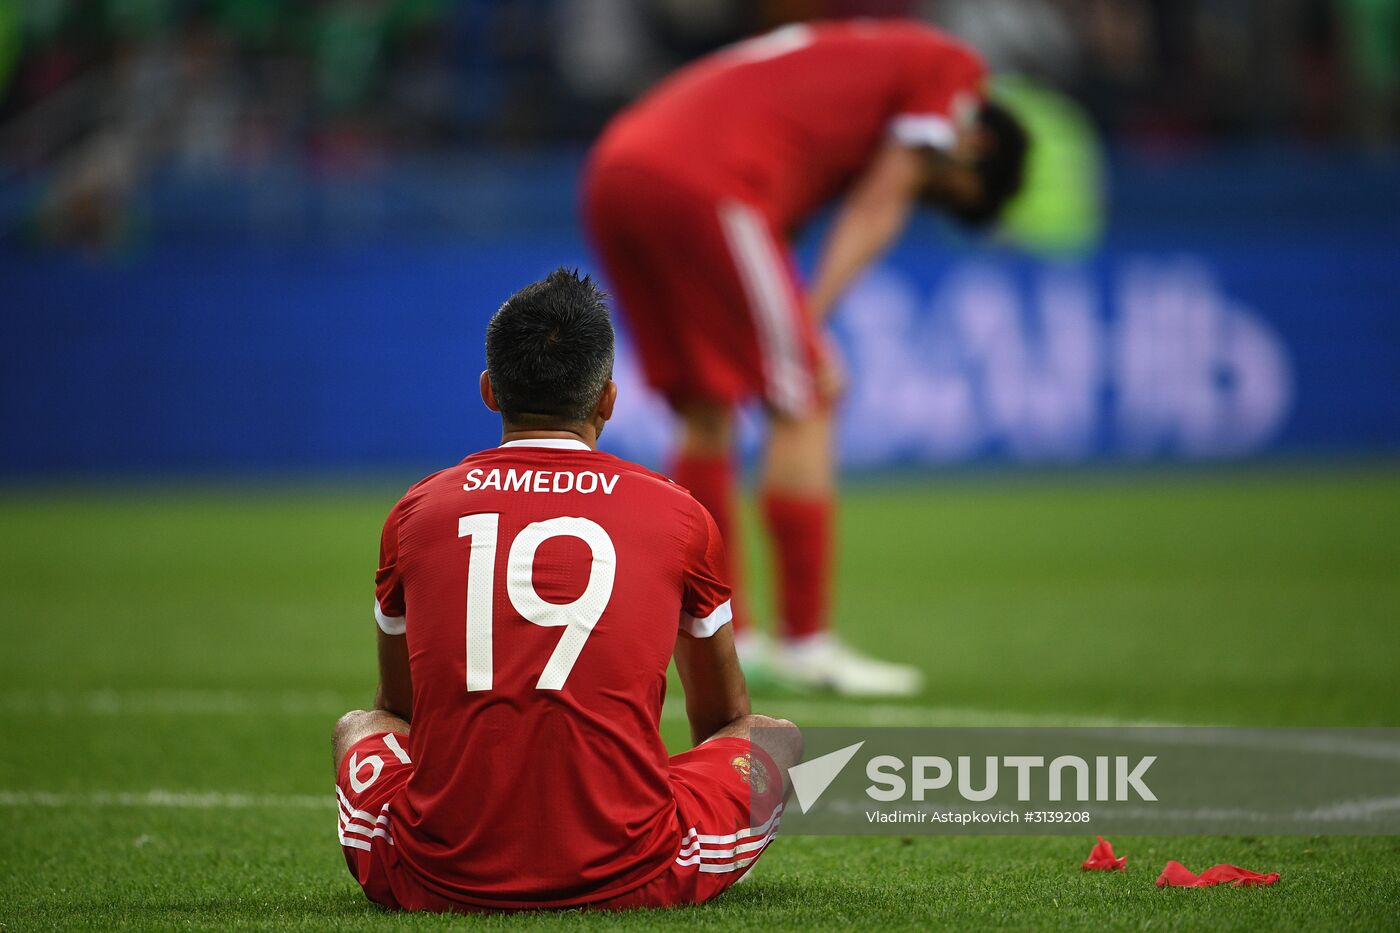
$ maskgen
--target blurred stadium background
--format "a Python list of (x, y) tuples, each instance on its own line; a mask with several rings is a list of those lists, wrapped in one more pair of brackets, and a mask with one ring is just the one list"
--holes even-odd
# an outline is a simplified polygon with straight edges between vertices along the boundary
[[(321, 0), (28, 0), (0, 4), (0, 553), (9, 611), (0, 624), (0, 702), (11, 752), (0, 758), (0, 805), (14, 813), (14, 839), (0, 856), (0, 926), (374, 926), (375, 920), (340, 867), (329, 828), (327, 735), (332, 717), (371, 692), (370, 584), (381, 517), (409, 482), (496, 440), (497, 425), (475, 398), (485, 320), (505, 295), (560, 263), (594, 268), (577, 226), (575, 177), (588, 143), (611, 112), (672, 68), (727, 41), (800, 18), (860, 15), (923, 16), (975, 42), (1039, 134), (1032, 189), (994, 243), (973, 245), (927, 217), (847, 296), (836, 326), (853, 374), (840, 446), (851, 489), (843, 504), (839, 617), (852, 641), (926, 666), (928, 692), (907, 708), (777, 696), (759, 705), (815, 725), (1160, 722), (1331, 725), (1400, 725), (1400, 472), (1400, 0)], [(1117, 922), (1200, 927), (1384, 924), (1400, 902), (1400, 851), (1392, 841), (1137, 841), (1137, 852), (1282, 869), (1292, 884), (1225, 915), (1200, 898), (1164, 917), (1149, 892), (1052, 874), (1083, 857), (1079, 840), (854, 840), (839, 863), (812, 839), (778, 847), (757, 883), (730, 896), (717, 923), (816, 926), (835, 896), (872, 927), (913, 918), (1006, 926)], [(618, 362), (624, 400), (605, 447), (657, 465), (669, 431), (625, 351)], [(1370, 860), (1361, 872), (1333, 873), (1340, 855)], [(808, 264), (821, 223), (803, 239)]]
[[(850, 297), (838, 326), (856, 374), (842, 450), (851, 467), (921, 466), (973, 460), (1210, 459), (1262, 454), (1393, 450), (1400, 441), (1400, 345), (1393, 311), (1400, 306), (1400, 159), (1400, 5), (1390, 0), (980, 0), (748, 3), (618, 0), (453, 3), (416, 0), (279, 4), (267, 0), (41, 2), (10, 5), (0, 28), (0, 266), (8, 309), (0, 406), (21, 443), (6, 444), (0, 470), (8, 475), (434, 465), (489, 440), (491, 422), (473, 401), (482, 321), (515, 286), (560, 262), (592, 266), (576, 224), (575, 175), (586, 145), (613, 109), (690, 56), (800, 15), (925, 15), (976, 42), (997, 69), (1025, 77), (1005, 85), (1044, 139), (1034, 191), (1016, 212), (1000, 249), (972, 250), (926, 219)], [(618, 452), (655, 463), (666, 434), (660, 411), (634, 391), (610, 439)]]

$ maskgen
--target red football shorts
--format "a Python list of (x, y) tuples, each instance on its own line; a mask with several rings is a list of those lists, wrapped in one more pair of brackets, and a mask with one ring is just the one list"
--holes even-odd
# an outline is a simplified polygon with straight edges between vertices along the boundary
[(820, 347), (817, 327), (809, 314), (790, 253), (765, 216), (739, 198), (707, 194), (638, 168), (605, 165), (590, 168), (583, 187), (584, 222), (603, 264), (650, 385), (678, 409), (690, 401), (735, 404), (757, 396), (782, 413), (803, 414), (817, 406), (816, 372)]
[[(633, 890), (600, 902), (571, 905), (597, 909), (682, 906), (707, 902), (738, 882), (763, 852), (776, 833), (782, 816), (780, 774), (768, 753), (742, 739), (726, 738), (714, 740), (670, 758), (670, 779), (679, 814), (675, 855), (658, 875)], [(392, 802), (412, 774), (406, 734), (378, 733), (358, 741), (347, 753), (337, 775), (338, 833), (349, 869), (371, 901), (393, 910), (482, 912), (490, 908), (451, 900), (425, 887), (400, 859), (388, 820)], [(750, 813), (753, 795), (772, 802), (771, 815), (759, 821)], [(351, 761), (358, 763), (357, 773), (352, 776)]]

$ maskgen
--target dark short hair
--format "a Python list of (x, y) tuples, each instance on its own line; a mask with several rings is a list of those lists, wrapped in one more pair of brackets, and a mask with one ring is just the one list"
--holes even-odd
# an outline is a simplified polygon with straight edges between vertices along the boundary
[(978, 127), (991, 138), (992, 144), (977, 159), (974, 168), (981, 181), (983, 196), (979, 204), (974, 207), (956, 212), (959, 219), (972, 226), (983, 226), (999, 219), (1011, 199), (1020, 192), (1024, 181), (1025, 165), (1030, 145), (1029, 135), (1019, 119), (1003, 105), (989, 101), (982, 104), (977, 115)]
[(605, 295), (588, 276), (580, 277), (577, 271), (559, 268), (544, 279), (517, 290), (494, 314), (486, 330), (486, 354), (488, 378), (501, 413), (510, 421), (576, 423), (589, 419), (612, 375), (614, 356), (614, 334)]

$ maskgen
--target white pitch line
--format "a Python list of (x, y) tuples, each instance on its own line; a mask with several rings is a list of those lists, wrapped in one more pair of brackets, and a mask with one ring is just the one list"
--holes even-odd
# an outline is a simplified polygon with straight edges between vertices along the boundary
[(256, 809), (298, 809), (329, 810), (333, 808), (333, 795), (288, 795), (209, 791), (173, 791), (157, 789), (139, 792), (105, 792), (59, 793), (39, 791), (0, 791), (0, 807), (29, 808), (69, 808), (84, 807), (107, 808), (161, 808), (215, 810)]
[[(754, 702), (756, 712), (793, 719), (799, 726), (824, 727), (850, 726), (913, 727), (1093, 727), (1180, 726), (1185, 724), (1107, 716), (983, 709), (968, 707), (887, 703), (873, 703), (835, 699), (781, 699), (767, 700), (760, 698)], [(684, 708), (668, 706), (662, 719), (685, 720)]]
[(0, 693), (0, 712), (16, 715), (84, 716), (171, 715), (189, 716), (275, 714), (292, 715), (338, 715), (356, 705), (348, 696), (329, 691), (276, 691), (265, 693), (241, 690), (163, 689), (139, 690), (120, 690), (107, 689), (78, 691), (11, 691)]
[[(0, 692), (0, 714), (22, 715), (115, 717), (149, 715), (190, 716), (251, 715), (321, 715), (333, 717), (365, 702), (349, 695), (328, 691), (271, 691), (176, 689), (123, 690), (108, 689), (80, 691), (41, 690)], [(786, 717), (808, 726), (963, 727), (1026, 726), (1093, 727), (1160, 726), (1180, 724), (1098, 715), (1086, 715), (982, 709), (956, 706), (867, 703), (837, 699), (757, 699), (758, 712)], [(684, 722), (686, 717), (682, 703), (667, 703), (661, 718), (668, 722)]]
[[(1298, 824), (1371, 823), (1376, 816), (1392, 813), (1400, 808), (1400, 797), (1389, 796), (1355, 799), (1285, 811), (1267, 811), (1236, 807), (1220, 808), (1157, 808), (1140, 806), (1115, 808), (1110, 811), (1112, 818), (1189, 822), (1287, 822), (1294, 827)], [(1392, 835), (1388, 832), (1379, 831), (1374, 835)]]
[[(833, 698), (759, 698), (755, 705), (760, 713), (788, 718), (804, 727), (967, 728), (1124, 728), (1152, 727), (1163, 730), (1146, 737), (1155, 742), (1197, 746), (1236, 746), (1241, 744), (1306, 752), (1352, 755), (1379, 760), (1400, 761), (1400, 746), (1392, 739), (1381, 740), (1363, 735), (1299, 736), (1288, 731), (1274, 739), (1269, 729), (1224, 727), (1217, 724), (1168, 722), (1110, 716), (988, 709), (954, 706), (871, 703)], [(330, 720), (358, 704), (350, 695), (329, 691), (274, 691), (175, 689), (60, 691), (0, 691), (0, 714), (109, 717), (132, 716), (318, 716)], [(663, 708), (662, 720), (669, 723), (686, 722), (683, 704), (674, 701)]]
[[(206, 810), (288, 809), (330, 812), (334, 807), (332, 795), (287, 795), (210, 791), (174, 791), (157, 789), (141, 792), (109, 792), (59, 793), (39, 791), (0, 791), (0, 808), (95, 809), (183, 809)], [(1308, 809), (1282, 813), (1239, 808), (1159, 809), (1139, 807), (1114, 810), (1112, 816), (1123, 819), (1175, 820), (1191, 823), (1275, 822), (1282, 820), (1318, 824), (1363, 822), (1400, 808), (1400, 797), (1384, 797), (1349, 801)], [(862, 812), (865, 805), (851, 802), (835, 802), (832, 812)]]
[[(1305, 809), (1271, 811), (1236, 807), (1160, 808), (1140, 806), (1123, 806), (1106, 809), (1094, 804), (1056, 804), (1056, 806), (1078, 806), (1100, 818), (1143, 821), (1150, 825), (1132, 825), (1120, 831), (1134, 834), (1159, 834), (1163, 824), (1169, 822), (1193, 824), (1269, 823), (1275, 826), (1286, 822), (1287, 829), (1269, 835), (1287, 835), (1312, 834), (1316, 824), (1366, 823), (1376, 815), (1400, 809), (1400, 798), (1384, 797), (1347, 801)], [(837, 799), (824, 802), (823, 807), (826, 814), (847, 817), (865, 816), (872, 805), (870, 801)], [(901, 808), (910, 811), (974, 813), (987, 813), (985, 809), (951, 806), (941, 801), (917, 802), (900, 802)], [(1047, 833), (1053, 835), (1072, 835), (1089, 832), (1092, 824), (1063, 824), (1053, 824), (1061, 831)], [(1168, 835), (1182, 835), (1180, 831), (1168, 831)], [(1194, 827), (1187, 835), (1197, 834)], [(1384, 831), (1374, 835), (1390, 835)]]

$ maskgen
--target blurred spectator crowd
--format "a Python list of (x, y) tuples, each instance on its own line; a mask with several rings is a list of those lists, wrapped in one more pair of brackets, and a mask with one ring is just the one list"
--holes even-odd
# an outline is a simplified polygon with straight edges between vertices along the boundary
[(70, 193), (120, 191), (156, 164), (213, 172), (292, 158), (320, 168), (373, 164), (389, 154), (586, 141), (614, 110), (678, 64), (737, 38), (796, 20), (851, 16), (915, 16), (937, 24), (975, 43), (995, 68), (1031, 75), (1078, 98), (1111, 139), (1162, 146), (1265, 137), (1387, 146), (1400, 128), (1400, 0), (455, 0), (25, 0), (0, 3), (0, 171), (62, 176)]
[(29, 0), (0, 5), (0, 122), (6, 161), (44, 159), (100, 124), (152, 133), (190, 162), (248, 157), (285, 147), (334, 152), (587, 138), (611, 111), (674, 67), (728, 41), (790, 21), (823, 17), (900, 15), (924, 18), (966, 38), (982, 50), (995, 68), (1034, 75), (1078, 97), (1111, 133), (1171, 139), (1269, 134), (1385, 140), (1395, 135), (1400, 110), (1400, 0), (599, 0), (324, 0), (289, 4), (274, 0)]

